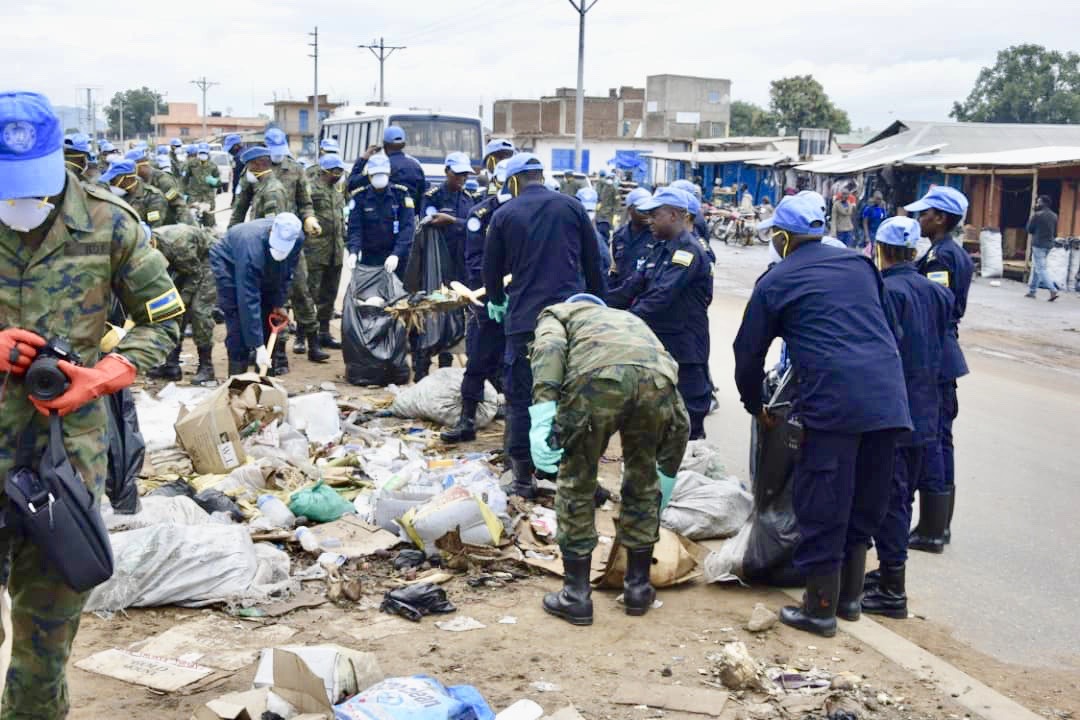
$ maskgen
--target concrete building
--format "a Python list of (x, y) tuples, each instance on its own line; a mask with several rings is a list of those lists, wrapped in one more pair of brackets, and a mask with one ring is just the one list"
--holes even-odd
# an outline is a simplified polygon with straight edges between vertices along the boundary
[(686, 139), (726, 136), (730, 124), (731, 80), (716, 78), (706, 78), (665, 74), (647, 77), (646, 97), (645, 134), (651, 137), (664, 137)]
[[(178, 137), (187, 142), (203, 139), (203, 117), (199, 112), (197, 103), (169, 102), (166, 114), (154, 115), (151, 120), (157, 126), (163, 139)], [(229, 133), (261, 130), (266, 127), (268, 121), (267, 117), (236, 117), (216, 115), (212, 113), (206, 120), (207, 138)]]
[[(576, 135), (576, 91), (572, 88), (558, 88), (553, 96), (542, 97), (538, 100), (499, 99), (494, 103), (493, 118), (493, 134), (499, 136)], [(643, 118), (645, 89), (626, 86), (609, 90), (608, 96), (586, 96), (584, 107), (584, 136), (596, 138), (637, 137)]]
[[(288, 137), (291, 152), (298, 157), (302, 155), (315, 156), (316, 141), (315, 136), (318, 126), (315, 120), (314, 96), (308, 96), (303, 100), (275, 100), (265, 104), (273, 108), (273, 124), (284, 131)], [(340, 102), (329, 102), (327, 95), (319, 95), (318, 102), (319, 123), (330, 116), (335, 108), (345, 104)]]

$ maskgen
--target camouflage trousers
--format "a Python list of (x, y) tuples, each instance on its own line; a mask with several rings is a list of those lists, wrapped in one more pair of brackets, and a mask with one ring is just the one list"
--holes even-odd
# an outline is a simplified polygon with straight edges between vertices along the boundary
[(334, 308), (341, 276), (342, 264), (339, 255), (335, 263), (333, 259), (324, 256), (318, 258), (308, 257), (306, 261), (307, 267), (309, 296), (316, 306), (316, 314), (320, 326), (326, 326), (333, 317)]
[[(289, 293), (289, 301), (293, 310), (298, 332), (305, 337), (318, 332), (318, 325), (315, 307), (309, 288), (309, 279), (308, 266), (305, 255), (301, 251)], [(278, 338), (283, 342), (284, 338)]]
[(661, 495), (657, 467), (673, 477), (682, 461), (689, 434), (689, 421), (685, 407), (674, 385), (667, 379), (647, 368), (629, 365), (604, 367), (585, 375), (564, 388), (558, 403), (555, 432), (559, 444), (565, 451), (559, 468), (555, 506), (558, 520), (558, 543), (564, 553), (590, 554), (597, 544), (594, 501), (599, 462), (611, 436), (619, 431), (623, 450), (622, 506), (617, 523), (619, 543), (631, 549), (653, 546), (658, 540)]
[(192, 338), (197, 348), (207, 348), (213, 346), (213, 332), (215, 324), (212, 315), (216, 302), (216, 286), (208, 262), (198, 272), (191, 274), (177, 274), (173, 276), (174, 283), (186, 307), (186, 311), (181, 323), (181, 339), (185, 328), (189, 323), (192, 328)]

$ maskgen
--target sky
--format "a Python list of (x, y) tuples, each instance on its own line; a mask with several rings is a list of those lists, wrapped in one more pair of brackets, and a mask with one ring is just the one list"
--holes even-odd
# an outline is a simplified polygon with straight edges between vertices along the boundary
[[(578, 15), (568, 0), (404, 0), (379, 3), (366, 0), (184, 0), (170, 17), (162, 4), (111, 0), (25, 0), (3, 3), (0, 18), (4, 41), (0, 47), (0, 88), (43, 91), (56, 105), (85, 105), (85, 86), (106, 102), (117, 91), (145, 85), (176, 101), (199, 102), (201, 93), (190, 81), (204, 76), (219, 84), (208, 90), (208, 109), (246, 116), (271, 111), (265, 104), (275, 98), (301, 98), (313, 92), (313, 67), (308, 33), (319, 26), (319, 91), (356, 104), (377, 98), (378, 63), (369, 51), (355, 47), (383, 36), (387, 44), (408, 46), (386, 60), (386, 91), (389, 104), (474, 114), (481, 103), (489, 126), (492, 101), (500, 97), (533, 98), (576, 85)], [(774, 0), (766, 4), (717, 0), (598, 0), (586, 17), (585, 93), (599, 96), (620, 85), (644, 87), (646, 75), (668, 73), (732, 79), (732, 98), (767, 105), (770, 80), (810, 72), (820, 81), (835, 104), (849, 113), (853, 126), (880, 129), (895, 119), (946, 120), (954, 101), (965, 99), (982, 67), (993, 63), (998, 50), (1024, 41), (1072, 51), (1080, 3), (991, 0), (975, 2), (848, 0)]]

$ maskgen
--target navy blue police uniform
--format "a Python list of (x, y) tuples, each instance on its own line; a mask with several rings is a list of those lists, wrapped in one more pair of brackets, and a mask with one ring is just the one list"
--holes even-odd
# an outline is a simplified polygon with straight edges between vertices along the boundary
[[(401, 185), (405, 187), (412, 201), (412, 208), (414, 215), (421, 212), (423, 197), (428, 188), (428, 184), (422, 167), (417, 159), (401, 150), (386, 152), (391, 168), (390, 178), (391, 184)], [(355, 162), (347, 180), (347, 189), (351, 193), (359, 189), (370, 185), (370, 179), (363, 173), (368, 160), (361, 156)], [(402, 258), (402, 263), (408, 257)]]
[(631, 278), (644, 262), (651, 254), (656, 242), (648, 225), (636, 231), (630, 222), (626, 222), (615, 231), (612, 241), (612, 268), (608, 281), (610, 288), (615, 289)]
[(466, 191), (450, 191), (444, 183), (427, 191), (424, 196), (423, 205), (423, 215), (427, 216), (436, 213), (445, 213), (455, 218), (454, 224), (441, 226), (453, 264), (448, 280), (464, 281), (465, 277), (464, 270), (464, 250), (466, 234), (466, 221), (472, 208), (476, 203), (474, 196)]
[[(461, 388), (463, 399), (478, 403), (482, 401), (485, 381), (489, 381), (499, 390), (503, 386), (501, 370), (506, 342), (506, 336), (501, 325), (489, 317), (485, 307), (469, 307), (467, 318), (466, 337), (467, 362)], [(501, 206), (496, 194), (486, 198), (472, 208), (466, 222), (466, 232), (464, 248), (465, 282), (468, 287), (475, 289), (483, 286), (484, 249), (485, 239), (492, 219)]]
[(381, 266), (390, 255), (398, 256), (399, 262), (396, 272), (399, 278), (403, 275), (413, 240), (416, 219), (411, 195), (405, 186), (392, 184), (382, 191), (375, 190), (369, 183), (353, 195), (348, 224), (347, 249), (349, 253), (360, 254), (359, 263), (366, 266)]

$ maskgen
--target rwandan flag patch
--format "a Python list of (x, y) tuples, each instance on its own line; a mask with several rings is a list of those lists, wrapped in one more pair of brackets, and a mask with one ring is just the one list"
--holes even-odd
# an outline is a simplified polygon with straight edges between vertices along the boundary
[(145, 304), (150, 323), (160, 323), (177, 317), (183, 314), (186, 309), (177, 289), (173, 288)]

